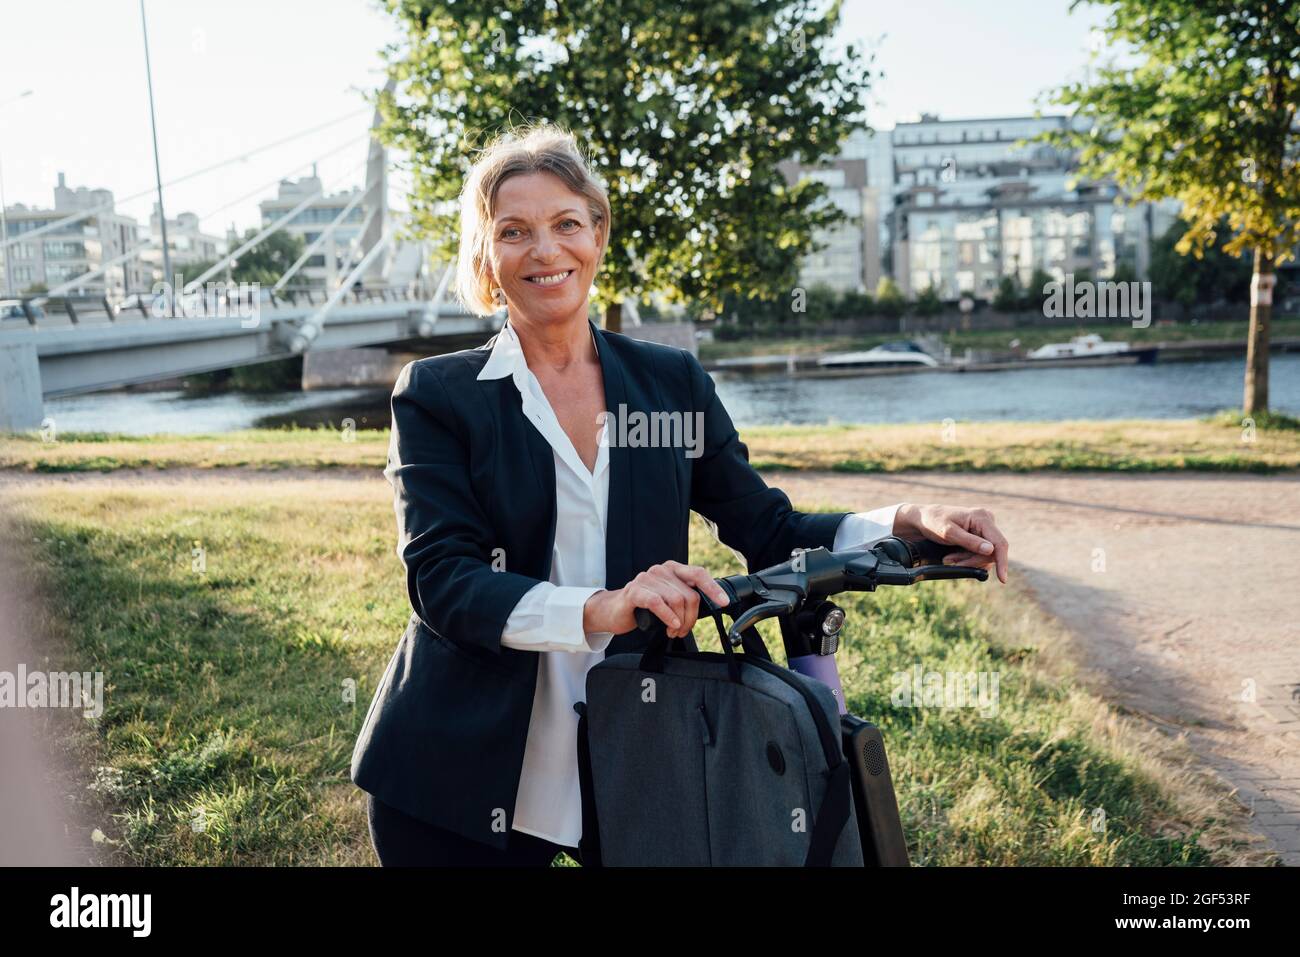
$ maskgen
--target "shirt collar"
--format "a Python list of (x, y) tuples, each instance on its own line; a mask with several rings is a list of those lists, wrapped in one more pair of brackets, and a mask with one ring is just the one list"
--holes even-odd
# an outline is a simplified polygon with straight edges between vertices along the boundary
[[(592, 471), (588, 471), (558, 421), (539, 383), (527, 366), (522, 348), (512, 326), (507, 322), (499, 332), (487, 362), (477, 376), (479, 380), (511, 377), (520, 394), (524, 413), (532, 418), (536, 427), (560, 458), (589, 485), (609, 467), (609, 416), (604, 418), (595, 467)], [(589, 319), (588, 325), (599, 356), (599, 348), (594, 325)]]
[[(511, 323), (507, 320), (497, 335), (488, 359), (477, 376), (478, 380), (498, 379), (513, 375), (527, 369), (526, 360), (520, 343)], [(592, 323), (588, 319), (588, 325), (594, 346), (599, 356), (599, 348)]]

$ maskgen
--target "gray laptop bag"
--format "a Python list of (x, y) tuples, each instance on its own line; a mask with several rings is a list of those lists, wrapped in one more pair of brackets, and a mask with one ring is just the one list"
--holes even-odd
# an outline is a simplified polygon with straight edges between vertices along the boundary
[(580, 715), (578, 744), (584, 826), (580, 850), (584, 866), (864, 866), (863, 855), (853, 803), (849, 766), (843, 755), (838, 706), (828, 686), (772, 662), (755, 631), (745, 634), (745, 654), (709, 652), (673, 651), (661, 628), (645, 653), (610, 655), (587, 672), (585, 701), (574, 706)]

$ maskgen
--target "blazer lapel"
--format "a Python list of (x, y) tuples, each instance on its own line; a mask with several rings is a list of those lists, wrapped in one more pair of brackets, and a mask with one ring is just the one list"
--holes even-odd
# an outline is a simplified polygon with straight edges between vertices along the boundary
[(512, 381), (503, 379), (510, 387), (514, 402), (512, 411), (522, 425), (538, 488), (541, 493), (542, 505), (548, 524), (543, 580), (549, 579), (552, 567), (557, 518), (554, 451), (546, 439), (521, 411), (521, 402)]
[(632, 515), (633, 493), (633, 477), (628, 458), (628, 449), (617, 442), (616, 425), (620, 407), (627, 404), (626, 386), (622, 364), (605, 333), (590, 320), (602, 369), (606, 410), (612, 418), (609, 423), (609, 492), (607, 506), (606, 556), (606, 589), (613, 590), (623, 587), (634, 574), (633, 563), (635, 559)]
[[(508, 376), (498, 379), (479, 380), (478, 384), (489, 404), (498, 403), (504, 418), (503, 425), (507, 443), (515, 443), (521, 431), (536, 484), (526, 487), (537, 490), (540, 511), (529, 510), (520, 520), (534, 521), (541, 515), (546, 515), (547, 527), (544, 555), (538, 556), (544, 569), (540, 576), (544, 580), (549, 579), (553, 558), (557, 516), (555, 477), (553, 451), (549, 443), (536, 427), (522, 412), (522, 400), (512, 379)], [(479, 349), (490, 352), (497, 339), (495, 335)]]
[[(636, 556), (633, 539), (634, 476), (629, 461), (629, 450), (617, 442), (615, 421), (611, 421), (608, 467), (609, 491), (607, 507), (606, 554), (606, 589), (613, 590), (623, 587), (634, 575)], [(517, 427), (522, 427), (529, 457), (548, 521), (547, 544), (544, 579), (550, 576), (557, 519), (554, 465), (554, 452), (545, 438), (522, 412), (517, 391), (508, 378), (492, 382), (505, 390), (505, 412)], [(603, 331), (589, 320), (601, 365), (606, 409), (610, 416), (617, 416), (620, 408), (627, 405), (627, 390), (623, 365)], [(490, 349), (494, 339), (480, 348)]]

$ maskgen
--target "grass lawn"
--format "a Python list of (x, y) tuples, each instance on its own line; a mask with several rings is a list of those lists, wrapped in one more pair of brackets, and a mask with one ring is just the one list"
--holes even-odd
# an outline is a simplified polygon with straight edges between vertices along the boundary
[[(963, 471), (1090, 470), (1137, 471), (1190, 470), (1267, 472), (1300, 468), (1300, 421), (1281, 415), (1260, 418), (1254, 430), (1243, 429), (1241, 415), (1230, 412), (1206, 419), (1033, 422), (963, 422), (886, 425), (764, 426), (741, 430), (756, 469), (824, 469), (860, 472), (895, 472), (918, 468)], [(211, 435), (135, 436), (72, 432), (47, 443), (36, 433), (0, 434), (0, 469), (34, 472), (110, 471), (127, 468), (157, 470), (184, 468), (214, 469), (236, 467), (276, 470), (291, 468), (383, 470), (388, 448), (388, 430), (368, 430), (346, 433), (326, 427), (314, 429), (248, 430)]]
[[(76, 733), (95, 758), (86, 786), (106, 840), (98, 846), (104, 862), (143, 864), (372, 864), (362, 794), (349, 782), (348, 768), (354, 737), (408, 615), (389, 489), (384, 482), (326, 474), (265, 484), (247, 473), (236, 481), (124, 486), (10, 486), (6, 496), (26, 550), (62, 668), (106, 672), (105, 712)], [(1162, 865), (1238, 863), (1254, 854), (1241, 840), (1240, 810), (1193, 772), (1186, 748), (1119, 715), (1075, 683), (1058, 637), (1012, 588), (969, 582), (942, 582), (852, 598), (840, 662), (851, 710), (877, 722), (884, 730), (915, 864)], [(989, 672), (999, 677), (997, 710), (894, 705), (894, 674), (920, 665), (925, 672)], [(696, 524), (691, 557), (718, 575), (738, 570), (737, 559)], [(262, 446), (223, 455), (318, 456), (322, 440), (297, 437), (277, 451)], [(175, 439), (167, 446), (173, 455), (212, 456), (214, 443)], [(380, 444), (360, 439), (339, 456), (370, 455)], [(714, 645), (707, 629), (697, 629), (702, 648)], [(780, 659), (774, 625), (768, 643)], [(118, 441), (115, 456), (136, 446)]]
[(0, 468), (40, 472), (109, 471), (126, 468), (151, 469), (245, 467), (268, 469), (299, 467), (318, 469), (345, 468), (384, 468), (390, 433), (386, 430), (359, 430), (352, 432), (325, 428), (251, 429), (214, 434), (141, 436), (112, 433), (60, 433), (54, 441), (43, 441), (38, 432), (0, 433)]
[(1143, 420), (1036, 422), (961, 422), (916, 424), (764, 427), (743, 430), (756, 468), (823, 469), (854, 472), (893, 472), (928, 469), (966, 472), (1059, 470), (1160, 471), (1179, 470), (1269, 472), (1300, 467), (1300, 423), (1282, 416), (1259, 422), (1253, 430), (1242, 429), (1240, 417), (1227, 413), (1215, 419)]

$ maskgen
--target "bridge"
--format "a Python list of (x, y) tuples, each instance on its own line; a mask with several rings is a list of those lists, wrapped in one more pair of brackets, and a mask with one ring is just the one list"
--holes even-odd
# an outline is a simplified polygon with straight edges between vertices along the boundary
[[(313, 350), (373, 347), (430, 354), (480, 344), (504, 323), (505, 312), (484, 318), (467, 313), (447, 294), (455, 263), (444, 263), (430, 271), (425, 243), (397, 241), (399, 222), (387, 205), (387, 154), (373, 133), (379, 115), (372, 121), (364, 188), (269, 290), (214, 292), (212, 278), (221, 276), (237, 258), (282, 229), (325, 191), (322, 187), (179, 290), (166, 290), (159, 296), (139, 292), (118, 303), (79, 294), (87, 282), (151, 247), (152, 239), (95, 269), (38, 295), (0, 303), (0, 432), (40, 428), (44, 399), (291, 357)], [(360, 201), (369, 199), (352, 266), (333, 290), (291, 285), (293, 278)], [(93, 207), (14, 237), (0, 236), (3, 248), (95, 215)]]
[(106, 318), (87, 313), (83, 302), (77, 322), (35, 324), (24, 330), (0, 329), (0, 430), (19, 430), (40, 427), (44, 398), (96, 391), (194, 373), (292, 357), (306, 351), (379, 346), (401, 351), (431, 354), (479, 344), (499, 328), (504, 316), (476, 317), (405, 290), (370, 289), (356, 300), (326, 308), (303, 304), (265, 307), (245, 315), (198, 316), (190, 318)]

